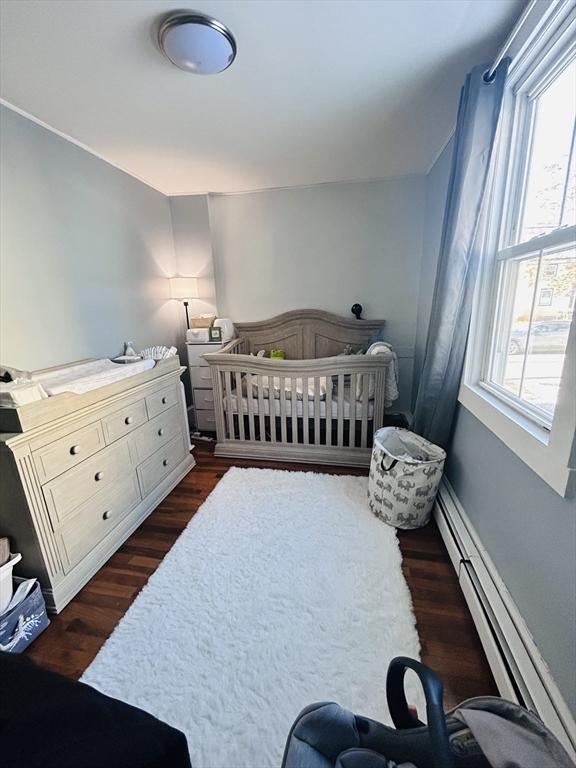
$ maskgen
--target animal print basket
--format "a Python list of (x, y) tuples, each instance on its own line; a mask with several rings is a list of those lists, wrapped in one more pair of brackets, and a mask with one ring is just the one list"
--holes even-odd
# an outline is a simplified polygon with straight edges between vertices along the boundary
[(398, 528), (411, 529), (422, 527), (428, 523), (441, 478), (446, 457), (444, 450), (406, 429), (394, 427), (385, 427), (375, 432), (368, 488), (369, 506), (374, 515), (386, 523)]
[[(21, 653), (50, 623), (47, 615), (45, 603), (40, 585), (37, 581), (26, 597), (9, 611), (3, 613), (0, 619), (0, 651), (12, 653)], [(19, 577), (14, 577), (14, 584), (18, 585), (26, 580)]]

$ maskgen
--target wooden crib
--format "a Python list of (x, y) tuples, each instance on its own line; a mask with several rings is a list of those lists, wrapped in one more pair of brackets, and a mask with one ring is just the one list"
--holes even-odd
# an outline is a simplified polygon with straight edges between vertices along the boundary
[[(369, 464), (374, 431), (383, 425), (386, 376), (392, 375), (390, 359), (379, 356), (341, 355), (347, 345), (355, 349), (366, 347), (368, 339), (383, 328), (384, 320), (350, 320), (319, 310), (296, 310), (265, 321), (236, 324), (237, 337), (217, 352), (203, 355), (211, 367), (214, 394), (217, 435), (216, 454), (221, 456), (363, 466)], [(253, 356), (261, 349), (268, 351), (277, 348), (284, 350), (286, 359)]]

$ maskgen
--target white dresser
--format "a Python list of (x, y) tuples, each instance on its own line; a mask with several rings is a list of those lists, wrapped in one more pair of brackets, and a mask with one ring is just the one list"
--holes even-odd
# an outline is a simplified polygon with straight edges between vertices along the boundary
[(203, 355), (207, 353), (218, 351), (222, 346), (221, 342), (203, 343), (186, 342), (187, 349), (194, 415), (196, 429), (201, 432), (216, 432), (216, 425), (211, 370)]
[(159, 362), (153, 369), (81, 395), (66, 393), (0, 414), (3, 432), (0, 436), (0, 534), (10, 536), (12, 551), (23, 553), (20, 574), (39, 577), (49, 608), (59, 612), (196, 463), (190, 453), (187, 420), (180, 379), (183, 369), (176, 358)]

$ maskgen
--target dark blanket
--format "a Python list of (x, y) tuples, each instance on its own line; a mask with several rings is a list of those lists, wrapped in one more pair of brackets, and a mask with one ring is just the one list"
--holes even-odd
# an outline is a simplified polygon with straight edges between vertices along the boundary
[(46, 670), (19, 655), (0, 652), (0, 762), (3, 768), (191, 768), (186, 738), (182, 733), (137, 708), (102, 694), (91, 687)]

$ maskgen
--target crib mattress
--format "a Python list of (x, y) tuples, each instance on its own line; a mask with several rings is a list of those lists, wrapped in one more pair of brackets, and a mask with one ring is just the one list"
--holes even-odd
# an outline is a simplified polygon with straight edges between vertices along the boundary
[[(272, 401), (267, 398), (263, 398), (263, 411), (265, 416), (270, 416), (270, 403), (274, 402), (273, 412), (278, 418), (281, 414), (281, 402), (278, 397)], [(349, 420), (351, 411), (350, 387), (345, 387), (343, 402), (343, 420)], [(331, 403), (331, 414), (333, 419), (338, 418), (338, 394), (334, 392)], [(235, 389), (230, 395), (230, 399), (233, 413), (238, 415), (239, 399)], [(311, 396), (308, 401), (308, 418), (315, 418), (315, 400)], [(326, 399), (320, 399), (319, 406), (320, 418), (326, 418), (327, 404)], [(297, 417), (302, 417), (304, 413), (304, 400), (296, 400)], [(241, 412), (248, 415), (248, 398), (244, 395), (241, 399)], [(260, 404), (258, 398), (252, 398), (252, 407), (254, 415), (259, 415)], [(286, 415), (289, 419), (292, 415), (292, 403), (288, 394), (286, 398)], [(361, 420), (362, 410), (362, 402), (356, 401), (355, 419)], [(371, 398), (368, 403), (368, 419), (373, 420), (374, 402)], [(223, 397), (224, 411), (228, 411), (228, 399)]]

